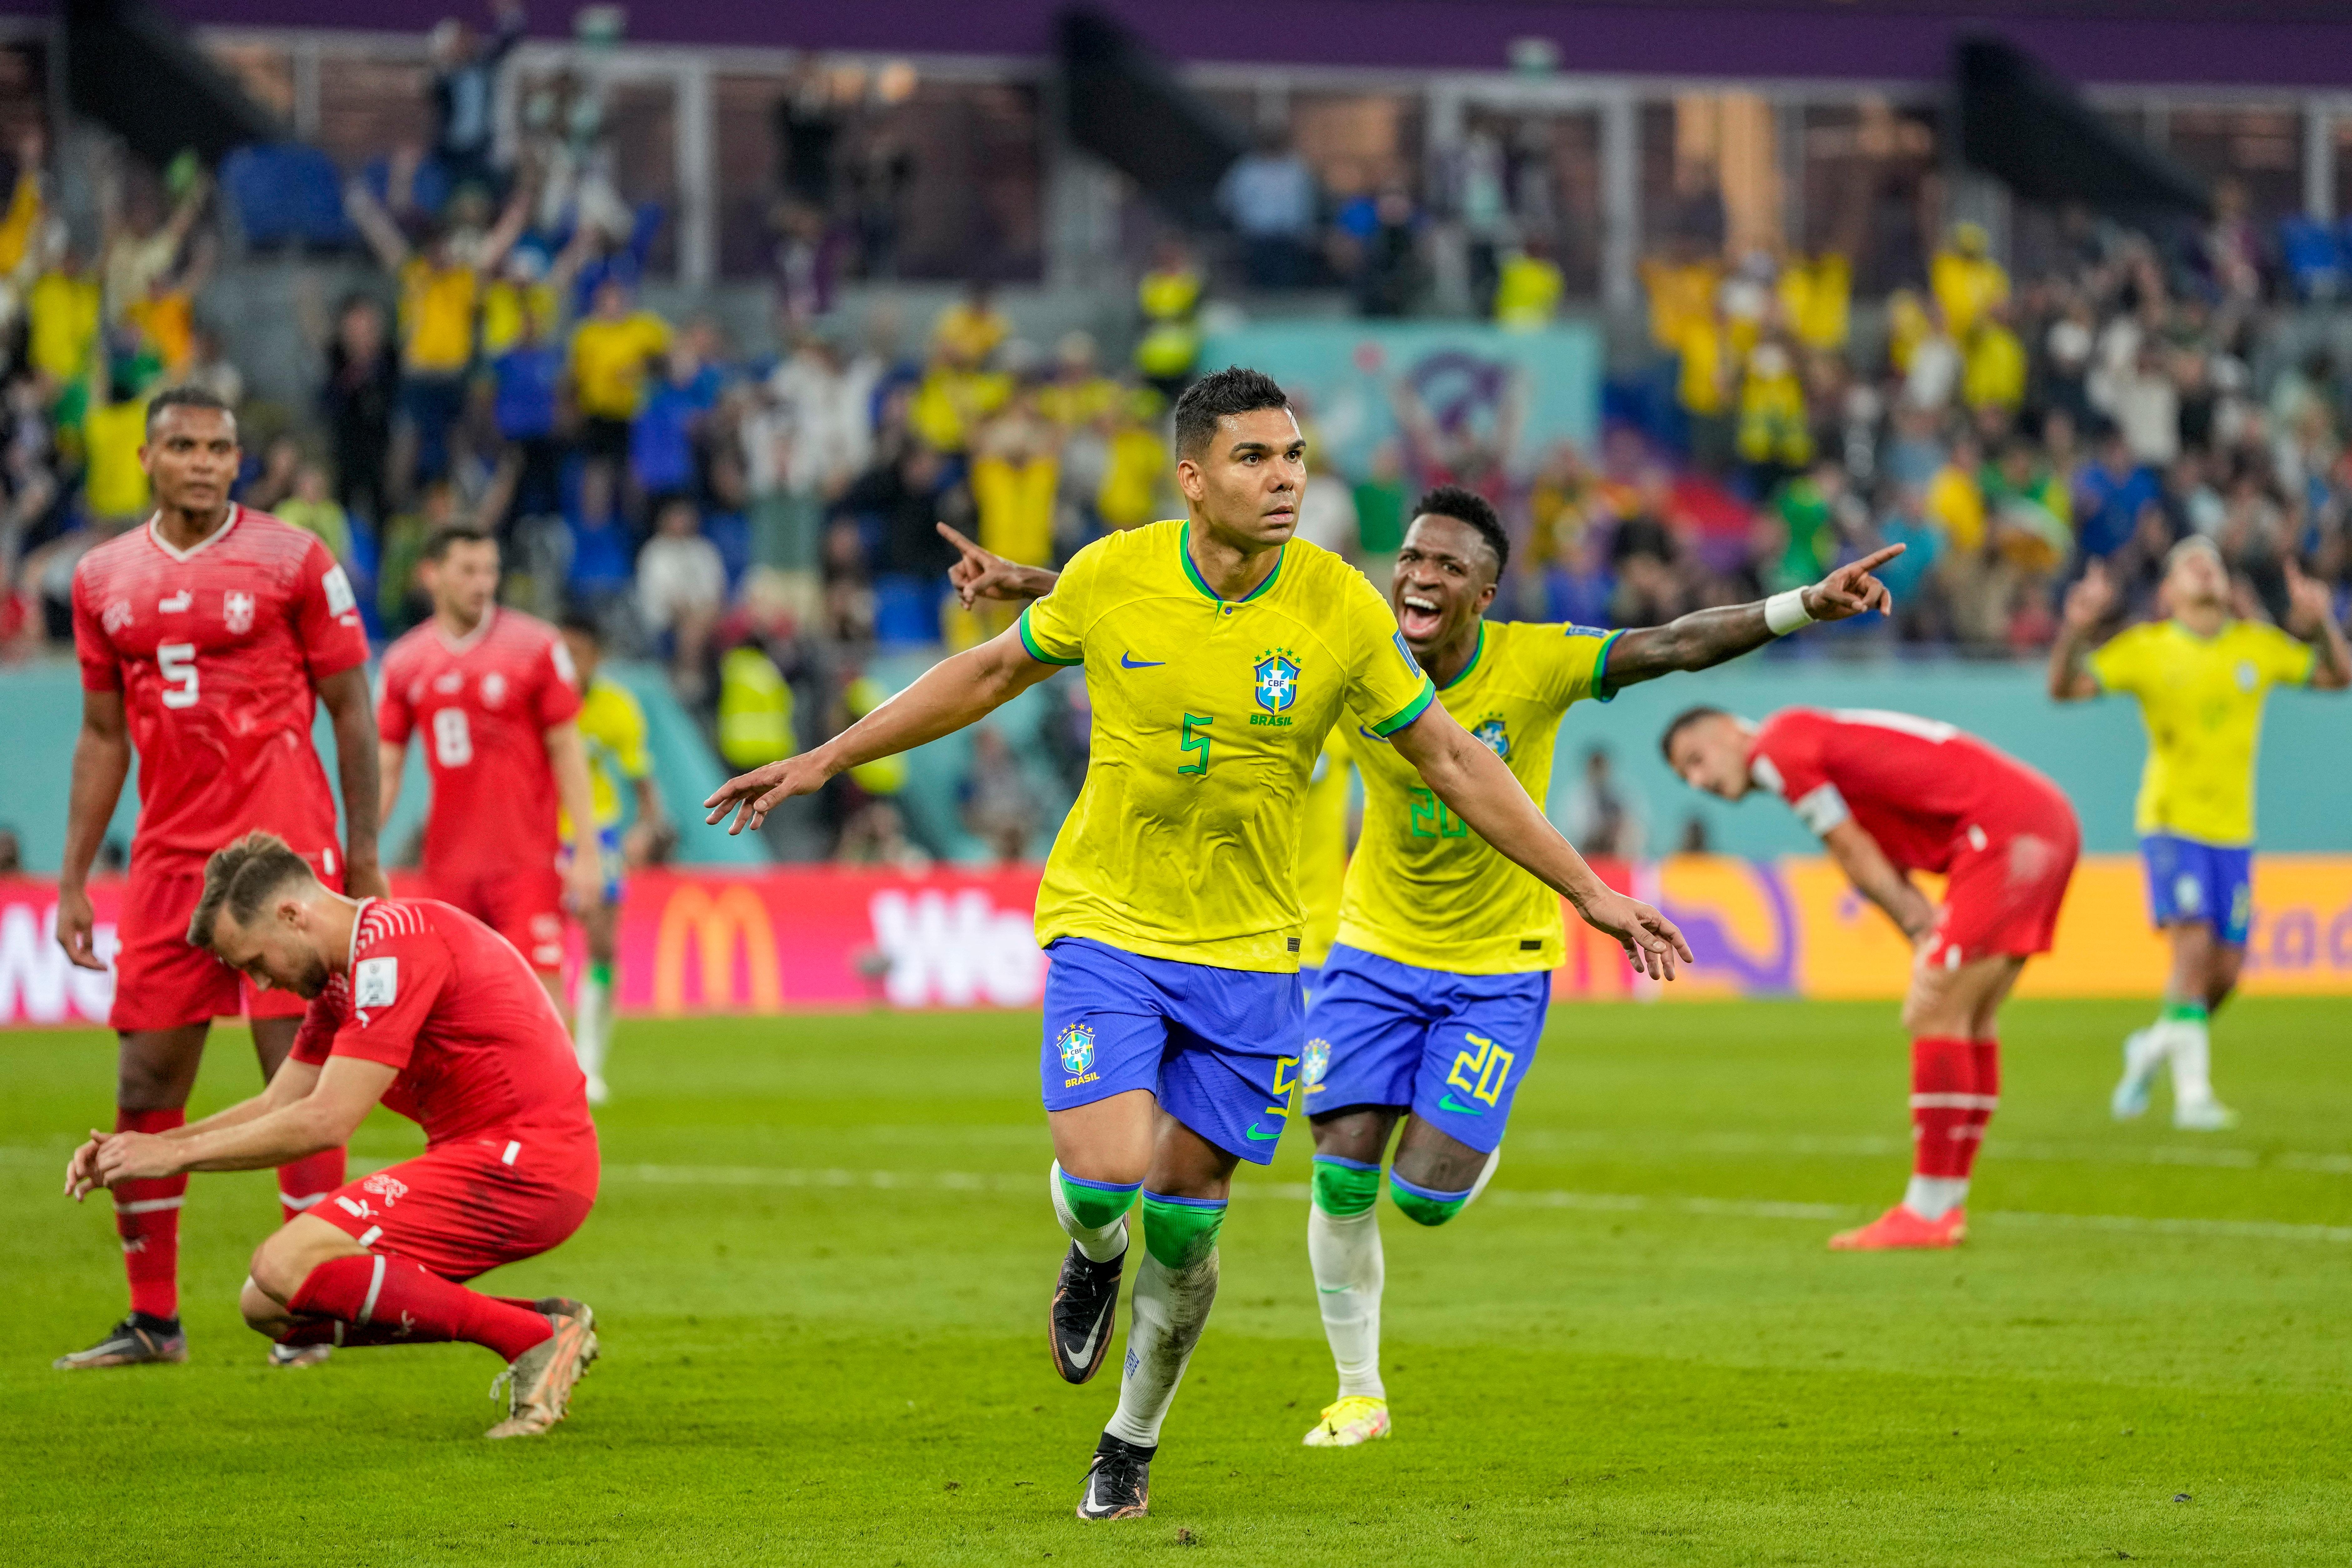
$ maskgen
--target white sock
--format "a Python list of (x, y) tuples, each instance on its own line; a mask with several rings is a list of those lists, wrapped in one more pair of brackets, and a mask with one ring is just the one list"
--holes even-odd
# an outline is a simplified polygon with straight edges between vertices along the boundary
[(1903, 1204), (1925, 1219), (1936, 1220), (1965, 1204), (1969, 1185), (1969, 1178), (1940, 1178), (1914, 1174), (1909, 1179)]
[(1089, 1229), (1081, 1224), (1067, 1205), (1063, 1189), (1063, 1172), (1057, 1160), (1052, 1163), (1049, 1173), (1049, 1189), (1056, 1219), (1085, 1257), (1094, 1263), (1105, 1263), (1122, 1255), (1129, 1246), (1126, 1215), (1106, 1226)]
[(1310, 1202), (1307, 1229), (1307, 1249), (1324, 1327), (1339, 1374), (1339, 1396), (1386, 1397), (1379, 1369), (1380, 1316), (1384, 1280), (1384, 1260), (1375, 1205), (1354, 1216), (1335, 1217)]
[(2176, 1103), (2200, 1104), (2213, 1099), (2210, 1077), (2210, 1031), (2205, 1022), (2192, 1019), (2172, 1019), (2163, 1026), (2170, 1058)]
[(577, 989), (573, 1034), (576, 1055), (583, 1074), (590, 1079), (602, 1079), (608, 1048), (611, 1012), (608, 986), (592, 973), (583, 973)]
[(1131, 1302), (1131, 1320), (1118, 1408), (1106, 1427), (1108, 1434), (1141, 1447), (1156, 1447), (1161, 1426), (1213, 1306), (1219, 1278), (1219, 1255), (1213, 1248), (1198, 1262), (1181, 1270), (1170, 1270), (1148, 1252), (1137, 1272)]

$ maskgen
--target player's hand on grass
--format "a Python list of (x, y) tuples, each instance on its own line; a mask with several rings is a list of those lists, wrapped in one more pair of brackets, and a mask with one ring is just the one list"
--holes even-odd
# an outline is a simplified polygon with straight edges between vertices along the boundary
[(769, 813), (787, 799), (821, 789), (832, 773), (809, 752), (761, 766), (730, 780), (703, 802), (709, 812), (705, 823), (716, 825), (732, 810), (735, 814), (727, 829), (731, 837), (761, 826)]
[(1673, 980), (1678, 957), (1682, 963), (1696, 963), (1691, 948), (1676, 926), (1653, 906), (1611, 890), (1580, 909), (1580, 917), (1590, 925), (1619, 941), (1631, 965), (1655, 980)]
[(1906, 551), (1906, 544), (1888, 545), (1861, 559), (1835, 569), (1821, 581), (1804, 590), (1803, 602), (1807, 613), (1817, 622), (1843, 620), (1874, 610), (1891, 614), (1891, 592), (1872, 573)]
[(981, 599), (1020, 601), (1034, 597), (1023, 585), (1028, 569), (1016, 566), (981, 546), (944, 521), (935, 523), (938, 532), (959, 551), (959, 560), (949, 568), (949, 576), (964, 608), (971, 609)]
[(75, 966), (102, 972), (108, 967), (95, 952), (95, 911), (85, 889), (79, 887), (59, 887), (55, 935)]
[(109, 1134), (93, 1129), (89, 1140), (76, 1149), (69, 1160), (66, 1174), (65, 1194), (78, 1202), (83, 1201), (89, 1193), (101, 1187), (98, 1163), (99, 1152)]
[(2063, 621), (2066, 629), (2078, 635), (2089, 633), (2108, 612), (2115, 599), (2115, 587), (2103, 563), (2095, 559), (2088, 563), (2083, 577), (2068, 590), (2063, 602)]

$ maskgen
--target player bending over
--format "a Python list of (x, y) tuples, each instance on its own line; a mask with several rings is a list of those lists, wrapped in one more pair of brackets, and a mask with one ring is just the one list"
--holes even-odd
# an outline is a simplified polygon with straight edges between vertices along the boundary
[[(1454, 1219), (1491, 1177), (1516, 1091), (1532, 1065), (1548, 1012), (1551, 974), (1564, 960), (1559, 898), (1490, 847), (1425, 787), (1412, 765), (1373, 731), (1344, 719), (1335, 732), (1364, 774), (1365, 825), (1333, 912), (1337, 931), (1307, 1006), (1302, 1079), (1317, 1150), (1307, 1236), (1314, 1285), (1339, 1377), (1338, 1395), (1304, 1439), (1309, 1447), (1354, 1447), (1391, 1430), (1378, 1350), (1384, 1272), (1376, 1205), (1382, 1163), (1402, 1121), (1390, 1174), (1391, 1197), (1410, 1219), (1432, 1226)], [(1493, 506), (1471, 491), (1446, 486), (1421, 498), (1393, 571), (1389, 607), (1444, 709), (1505, 763), (1533, 801), (1547, 795), (1559, 723), (1570, 704), (1676, 671), (1710, 668), (1814, 620), (1838, 620), (1890, 605), (1886, 589), (1869, 573), (1901, 552), (1894, 546), (1772, 601), (1697, 612), (1665, 626), (1622, 632), (1485, 620), (1508, 555), (1509, 539)], [(1051, 589), (1051, 574), (1013, 569), (949, 531), (965, 555), (952, 573), (961, 587), (994, 597)]]
[(1058, 1372), (1072, 1383), (1092, 1377), (1107, 1353), (1128, 1237), (1127, 1213), (1141, 1195), (1145, 1233), (1118, 1409), (1097, 1445), (1077, 1512), (1087, 1520), (1143, 1515), (1161, 1426), (1217, 1289), (1219, 1232), (1236, 1162), (1267, 1163), (1285, 1127), (1304, 1041), (1297, 967), (1302, 922), (1297, 893), (1300, 804), (1327, 734), (1344, 711), (1389, 741), (1447, 808), (1570, 900), (1649, 973), (1667, 978), (1689, 951), (1656, 910), (1607, 889), (1543, 817), (1499, 760), (1445, 713), (1375, 590), (1340, 558), (1293, 536), (1307, 477), (1304, 441), (1280, 387), (1260, 373), (1235, 368), (1202, 378), (1176, 408), (1177, 477), (1191, 514), (1090, 543), (1009, 632), (945, 661), (826, 745), (731, 780), (707, 803), (738, 831), (847, 768), (951, 733), (1066, 666), (1084, 666), (1094, 715), (1088, 774), (1051, 853), (1037, 900), (1037, 935), (1050, 953), (1041, 1069), (1056, 1158), (1048, 1181), (1056, 1215), (1072, 1240), (1049, 1312), (1050, 1346)]
[[(1873, 1224), (1832, 1237), (1831, 1247), (1844, 1250), (1954, 1247), (1966, 1238), (1965, 1204), (1975, 1156), (1999, 1097), (1998, 1011), (2030, 955), (2048, 951), (2079, 847), (2079, 826), (2065, 796), (2041, 773), (1948, 724), (1890, 711), (1785, 709), (1759, 724), (1704, 706), (1677, 715), (1661, 739), (1667, 762), (1686, 784), (1737, 802), (1758, 784), (1782, 797), (1822, 840), (1858, 891), (1881, 908), (1914, 944), (1916, 955), (1902, 1021), (1911, 1037), (1915, 1171), (1902, 1201)], [(1909, 879), (1915, 869), (1948, 876), (1944, 904), (1934, 907)]]
[[(410, 735), (424, 732), (431, 795), (422, 864), (428, 893), (482, 920), (521, 952), (561, 1007), (565, 906), (584, 914), (603, 904), (605, 882), (586, 760), (578, 727), (581, 695), (571, 657), (554, 628), (527, 614), (495, 604), (500, 559), (495, 538), (479, 529), (461, 526), (441, 530), (426, 543), (421, 576), (435, 606), (432, 617), (394, 642), (383, 656), (378, 722), (386, 818), (398, 796)], [(573, 834), (568, 859), (560, 852), (558, 809), (568, 815)]]
[[(158, 1134), (180, 1127), (213, 1017), (245, 1010), (265, 1079), (277, 1073), (297, 1032), (299, 1001), (250, 988), (183, 940), (204, 883), (205, 856), (228, 835), (266, 827), (291, 842), (327, 885), (371, 894), (385, 890), (377, 864), (378, 780), (364, 667), (368, 647), (348, 577), (317, 538), (228, 500), (240, 464), (236, 416), (217, 396), (197, 388), (170, 388), (149, 404), (142, 459), (157, 507), (145, 525), (93, 547), (75, 569), (72, 592), (74, 637), (84, 691), (59, 889), (57, 936), (76, 966), (116, 973), (110, 1023), (120, 1035), (116, 1131)], [(185, 1178), (174, 1175), (121, 1184), (112, 1194), (131, 1310), (96, 1343), (54, 1363), (65, 1371), (187, 1359), (178, 1312), (178, 1236)], [(140, 806), (114, 953), (99, 951), (86, 879), (136, 752)], [(343, 1151), (333, 1142), (284, 1163), (278, 1173), (283, 1213), (293, 1218), (343, 1182)], [(342, 791), (346, 837), (337, 846), (337, 807), (311, 736), (320, 703), (331, 715)], [(272, 1363), (300, 1366), (328, 1352), (278, 1348)]]
[(2168, 618), (2130, 627), (2092, 651), (2091, 633), (2114, 605), (2115, 588), (2096, 561), (2070, 592), (2049, 668), (2050, 694), (2063, 703), (2117, 691), (2137, 699), (2150, 742), (2135, 811), (2154, 923), (2168, 934), (2172, 956), (2159, 1018), (2125, 1040), (2123, 1074), (2110, 1102), (2116, 1119), (2144, 1114), (2155, 1078), (2170, 1064), (2176, 1128), (2199, 1131), (2226, 1130), (2236, 1121), (2210, 1089), (2209, 1021), (2234, 987), (2244, 954), (2251, 906), (2254, 776), (2263, 711), (2270, 688), (2279, 683), (2339, 690), (2352, 684), (2352, 650), (2333, 615), (2328, 590), (2285, 562), (2294, 634), (2231, 616), (2231, 578), (2218, 549), (2203, 536), (2191, 536), (2170, 551), (2161, 590)]
[(256, 1251), (239, 1304), (249, 1325), (284, 1346), (473, 1342), (508, 1362), (509, 1415), (487, 1432), (491, 1438), (539, 1435), (564, 1417), (572, 1386), (598, 1352), (592, 1310), (570, 1299), (525, 1300), (477, 1294), (459, 1282), (552, 1248), (578, 1229), (595, 1199), (600, 1159), (579, 1070), (555, 1008), (513, 948), (472, 917), (438, 901), (344, 898), (322, 884), (282, 839), (255, 832), (213, 855), (185, 939), (263, 986), (310, 999), (290, 1057), (262, 1096), (165, 1134), (95, 1132), (68, 1163), (69, 1194), (198, 1172), (256, 1169), (341, 1144), (379, 1102), (423, 1125), (427, 1152), (350, 1184), (271, 1235)]
[[(560, 632), (578, 678), (583, 700), (575, 722), (583, 744), (594, 808), (603, 878), (600, 899), (577, 911), (586, 941), (586, 967), (578, 983), (572, 1031), (591, 1106), (603, 1105), (609, 1096), (604, 1075), (612, 1028), (618, 917), (629, 850), (642, 859), (660, 837), (673, 834), (646, 752), (646, 720), (642, 707), (629, 689), (601, 673), (602, 633), (593, 616), (576, 613), (563, 618)], [(636, 816), (624, 840), (620, 824), (623, 786), (635, 792)], [(567, 816), (559, 824), (560, 835), (568, 841), (576, 838)]]

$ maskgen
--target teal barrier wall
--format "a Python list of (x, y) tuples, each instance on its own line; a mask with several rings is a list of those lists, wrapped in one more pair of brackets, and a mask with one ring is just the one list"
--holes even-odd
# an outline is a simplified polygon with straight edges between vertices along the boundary
[[(58, 661), (0, 672), (0, 820), (20, 834), (27, 869), (53, 874), (59, 867), (68, 807), (71, 755), (79, 723), (80, 694), (76, 668)], [(636, 695), (647, 713), (649, 747), (660, 788), (682, 831), (677, 858), (684, 864), (754, 866), (770, 860), (763, 842), (752, 836), (732, 838), (718, 831), (697, 832), (701, 814), (695, 807), (727, 776), (691, 719), (676, 701), (659, 668), (614, 661), (605, 670)], [(394, 856), (419, 832), (429, 795), (420, 747), (412, 746), (399, 802), (381, 842)], [(135, 768), (109, 831), (128, 846), (135, 822)], [(331, 731), (321, 710), (315, 729), (331, 781), (336, 777)]]

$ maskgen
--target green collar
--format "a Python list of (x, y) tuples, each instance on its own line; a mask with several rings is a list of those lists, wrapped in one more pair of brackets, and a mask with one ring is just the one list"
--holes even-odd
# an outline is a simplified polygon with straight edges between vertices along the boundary
[(1472, 658), (1456, 676), (1446, 683), (1441, 689), (1451, 689), (1465, 681), (1477, 667), (1483, 656), (1485, 640), (1485, 622), (1482, 616), (1477, 628), (1477, 640)]
[[(1180, 558), (1189, 579), (1201, 593), (1213, 602), (1225, 603), (1205, 582), (1189, 553), (1189, 518), (1180, 530), (1179, 543)], [(1246, 603), (1267, 593), (1278, 578), (1287, 543), (1278, 549), (1276, 565), (1262, 583), (1237, 603)]]

